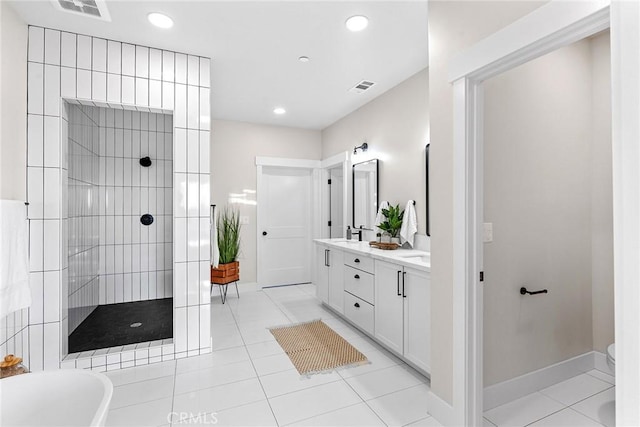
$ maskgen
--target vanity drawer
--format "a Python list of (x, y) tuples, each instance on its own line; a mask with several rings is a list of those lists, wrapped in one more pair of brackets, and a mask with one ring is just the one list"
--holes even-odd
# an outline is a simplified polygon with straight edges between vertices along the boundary
[(344, 289), (355, 296), (360, 298), (371, 304), (374, 304), (374, 275), (354, 268), (349, 266), (344, 266)]
[(356, 297), (345, 291), (344, 300), (344, 313), (347, 318), (348, 319), (363, 330), (370, 334), (374, 334), (374, 308), (372, 305), (361, 299)]
[(373, 274), (374, 270), (374, 263), (373, 258), (368, 257), (361, 255), (345, 252), (344, 255), (344, 263), (349, 266)]

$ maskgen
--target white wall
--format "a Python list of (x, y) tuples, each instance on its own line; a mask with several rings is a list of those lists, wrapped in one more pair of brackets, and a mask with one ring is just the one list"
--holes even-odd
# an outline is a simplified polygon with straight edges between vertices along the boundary
[(431, 210), (432, 231), (431, 240), (432, 262), (432, 295), (431, 314), (432, 324), (439, 326), (432, 329), (431, 346), (439, 350), (432, 355), (431, 387), (434, 393), (446, 401), (451, 402), (453, 389), (453, 338), (452, 324), (453, 320), (452, 275), (453, 270), (452, 253), (452, 202), (453, 172), (452, 168), (453, 92), (448, 80), (448, 66), (451, 58), (473, 44), (530, 12), (545, 2), (485, 1), (455, 2), (434, 0), (429, 2), (429, 83), (431, 162)]
[[(612, 239), (612, 220), (606, 221), (605, 213), (612, 211), (611, 186), (611, 137), (604, 132), (595, 140), (593, 129), (610, 127), (611, 112), (606, 112), (606, 103), (593, 98), (593, 86), (606, 87), (611, 80), (594, 81), (592, 66), (606, 68), (608, 58), (601, 53), (594, 58), (591, 40), (584, 40), (558, 50), (491, 79), (485, 83), (484, 221), (493, 223), (494, 241), (484, 245), (484, 382), (486, 386), (518, 376), (590, 351), (593, 347), (592, 305), (604, 316), (613, 315), (612, 290), (601, 300), (592, 300), (592, 270), (609, 272), (608, 277), (600, 277), (603, 282), (613, 283), (613, 250), (592, 241), (592, 235)], [(522, 297), (518, 291), (522, 285), (532, 290), (549, 289), (549, 294)], [(592, 210), (602, 213), (596, 230), (592, 225)], [(594, 105), (600, 106), (598, 114), (594, 114)], [(598, 150), (598, 158), (594, 158), (593, 150)], [(594, 198), (593, 188), (600, 191)], [(597, 254), (592, 264), (593, 251)], [(613, 324), (608, 333), (613, 335)]]
[(219, 120), (213, 120), (211, 142), (211, 203), (220, 207), (229, 204), (239, 208), (241, 216), (248, 216), (248, 224), (242, 226), (241, 236), (240, 271), (240, 283), (256, 283), (256, 247), (257, 243), (256, 216), (256, 173), (255, 156), (321, 160), (321, 135), (319, 131)]
[[(415, 200), (418, 217), (418, 233), (425, 234), (426, 214), (425, 147), (429, 140), (429, 75), (426, 69), (417, 73), (345, 117), (339, 120), (322, 131), (322, 157), (327, 158), (345, 151), (353, 152), (353, 148), (366, 140), (369, 146), (368, 152), (352, 156), (352, 162), (356, 163), (372, 158), (379, 158), (379, 201), (388, 201), (392, 204), (400, 204), (403, 209), (409, 199)], [(350, 225), (352, 216), (350, 203), (348, 217)], [(349, 184), (348, 200), (351, 200), (351, 184)]]
[[(26, 189), (26, 125), (27, 43), (27, 26), (6, 1), (0, 1), (0, 199), (27, 200)], [(0, 356), (11, 353), (24, 358), (24, 363), (29, 367), (29, 338), (28, 331), (29, 309), (24, 309), (0, 318)]]

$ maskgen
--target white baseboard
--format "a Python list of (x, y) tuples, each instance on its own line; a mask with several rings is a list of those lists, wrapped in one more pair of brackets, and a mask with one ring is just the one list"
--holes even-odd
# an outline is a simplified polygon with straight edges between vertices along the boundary
[[(584, 372), (594, 369), (598, 369), (608, 373), (608, 367), (607, 370), (600, 369), (603, 364), (606, 368), (606, 358), (603, 354), (596, 351), (586, 353), (503, 382), (489, 386), (484, 388), (483, 403), (483, 410), (486, 411), (524, 396), (555, 384), (571, 378)], [(596, 363), (596, 359), (601, 361)]]
[(429, 414), (444, 426), (456, 426), (456, 419), (453, 407), (448, 403), (431, 391), (429, 391), (427, 395), (427, 406)]
[(594, 351), (594, 368), (600, 371), (608, 374), (615, 377), (615, 372), (608, 366), (607, 361), (607, 355), (598, 351)]

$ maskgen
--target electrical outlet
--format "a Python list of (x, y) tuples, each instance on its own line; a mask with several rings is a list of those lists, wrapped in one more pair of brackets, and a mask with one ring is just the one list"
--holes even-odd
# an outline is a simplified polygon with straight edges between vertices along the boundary
[(493, 242), (493, 223), (484, 223), (483, 226), (483, 241), (484, 243), (488, 243)]
[(248, 225), (249, 223), (249, 216), (240, 216), (239, 220), (241, 225)]

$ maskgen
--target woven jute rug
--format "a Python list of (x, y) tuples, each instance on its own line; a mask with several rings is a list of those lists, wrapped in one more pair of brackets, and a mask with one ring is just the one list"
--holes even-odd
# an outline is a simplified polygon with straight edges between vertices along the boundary
[(366, 357), (342, 337), (320, 320), (288, 326), (270, 328), (270, 331), (289, 357), (291, 361), (301, 375), (329, 372), (341, 368), (356, 366), (369, 363)]

